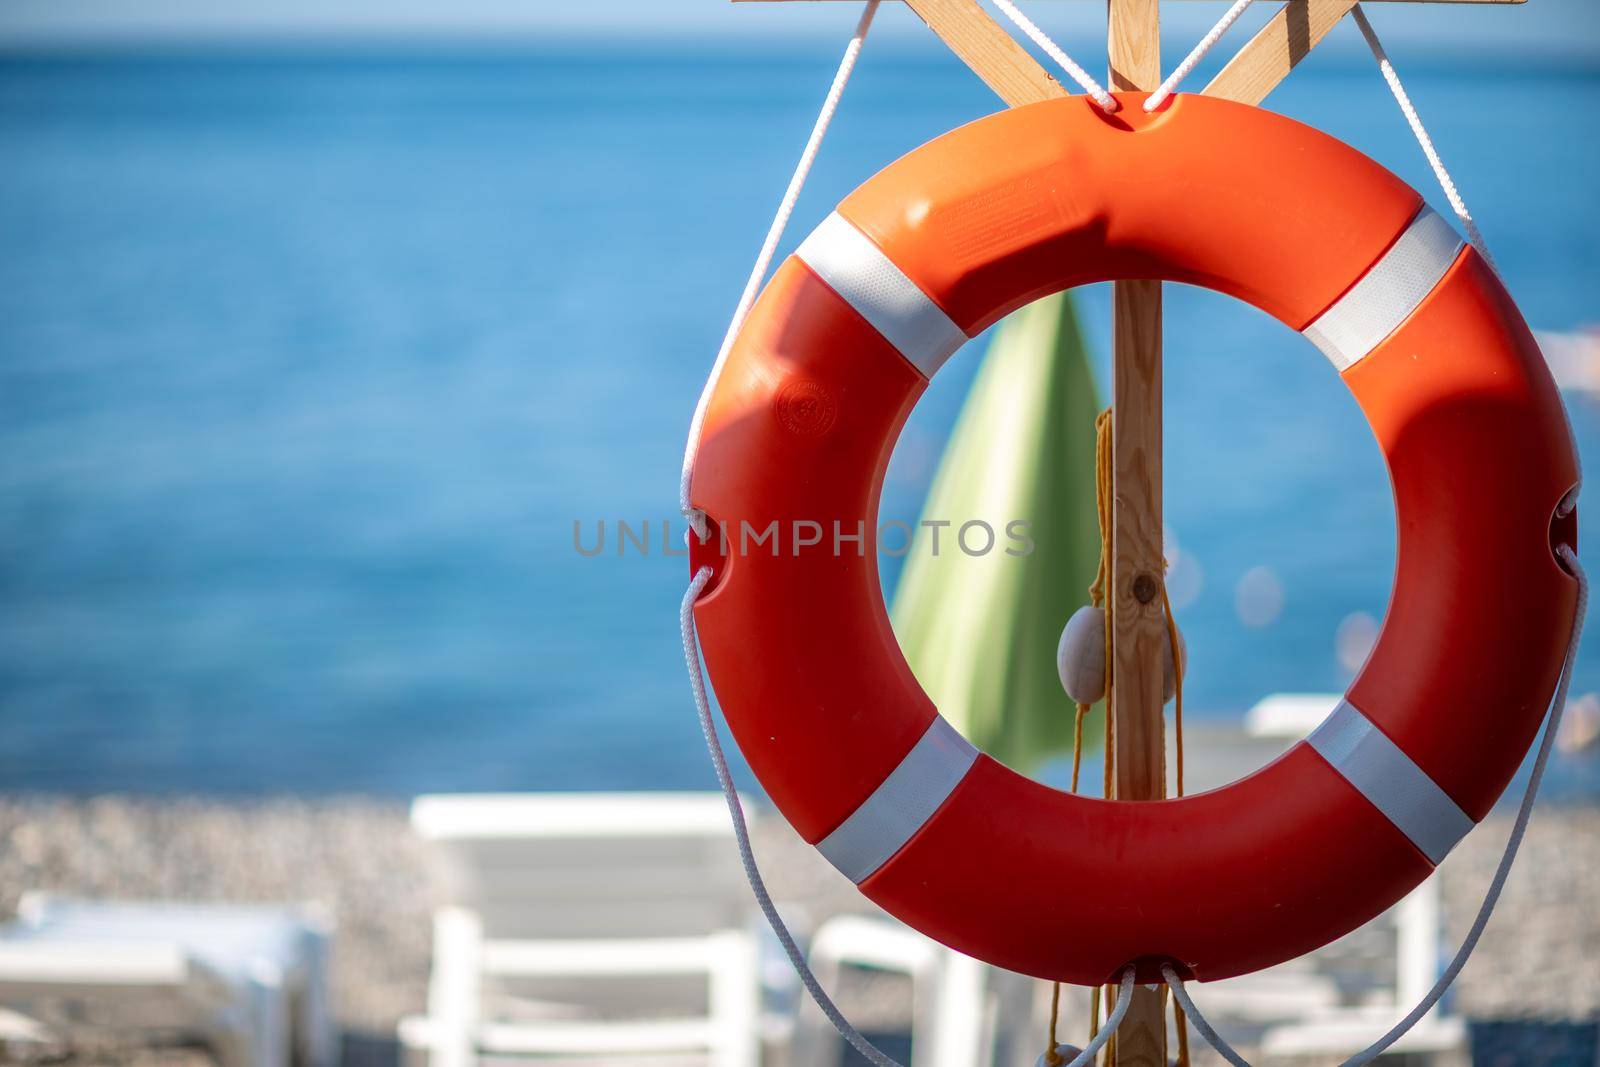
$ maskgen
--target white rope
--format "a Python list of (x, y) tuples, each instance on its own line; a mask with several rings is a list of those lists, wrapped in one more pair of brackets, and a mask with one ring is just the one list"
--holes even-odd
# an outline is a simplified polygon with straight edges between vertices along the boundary
[(1179, 65), (1145, 102), (1144, 111), (1151, 112), (1157, 110), (1175, 91), (1178, 86), (1194, 69), (1254, 0), (1236, 0), (1228, 10), (1202, 38)]
[[(1118, 994), (1112, 1010), (1104, 1024), (1074, 1059), (1063, 1063), (1061, 1067), (1092, 1067), (1099, 1051), (1107, 1045), (1122, 1023), (1130, 1007), (1136, 968), (1129, 966), (1123, 972), (1119, 986)], [(1040, 1056), (1040, 1063), (1048, 1063), (1048, 1056)], [(1056, 1045), (1058, 1054), (1064, 1046)]]
[[(1588, 587), (1586, 575), (1572, 549), (1563, 543), (1556, 548), (1557, 556), (1577, 578), (1579, 589), (1569, 641), (1559, 681), (1529, 780), (1503, 853), (1480, 908), (1462, 944), (1434, 986), (1410, 1012), (1377, 1041), (1343, 1063), (1343, 1067), (1360, 1067), (1379, 1057), (1436, 1005), (1467, 963), (1493, 913), (1521, 846), (1564, 712), (1587, 607)], [(1188, 994), (1181, 979), (1170, 965), (1163, 965), (1163, 973), (1169, 987), (1201, 1035), (1235, 1067), (1251, 1067), (1206, 1021)], [(1558, 514), (1569, 514), (1577, 499), (1575, 490), (1564, 497)]]
[[(692, 607), (714, 574), (709, 566), (700, 568), (691, 580), (680, 607), (680, 625), (684, 654), (702, 733), (730, 814), (743, 869), (759, 907), (808, 993), (839, 1034), (875, 1067), (902, 1067), (896, 1061), (882, 1053), (850, 1023), (820, 984), (772, 900), (753, 854), (745, 813), (731, 777), (726, 758), (713, 719), (699, 653)], [(1123, 974), (1117, 1002), (1105, 1026), (1085, 1051), (1065, 1067), (1090, 1067), (1095, 1053), (1106, 1043), (1125, 1017), (1132, 994), (1135, 970), (1130, 966)]]
[(1095, 78), (1074, 60), (1039, 27), (1016, 7), (1012, 0), (993, 0), (997, 8), (1003, 13), (1055, 62), (1103, 110), (1109, 113), (1117, 111), (1120, 105)]
[(1170, 964), (1163, 964), (1162, 973), (1175, 998), (1181, 1007), (1188, 1022), (1194, 1026), (1204, 1040), (1234, 1067), (1252, 1067), (1249, 1063), (1219, 1035), (1195, 1006), (1182, 981)]
[(679, 506), (696, 534), (704, 539), (706, 530), (704, 516), (693, 508), (689, 498), (691, 475), (708, 404), (732, 346), (757, 297), (770, 265), (855, 66), (881, 0), (868, 0), (859, 19), (783, 197), (766, 235), (720, 347), (712, 369), (698, 400), (689, 431), (680, 478)]
[(1360, 4), (1352, 8), (1352, 14), (1390, 89), (1424, 154), (1453, 211), (1461, 223), (1472, 246), (1498, 275), (1498, 268), (1479, 230), (1400, 79)]
[(1099, 1051), (1107, 1044), (1123, 1022), (1130, 1007), (1135, 976), (1135, 967), (1129, 966), (1124, 970), (1119, 986), (1118, 994), (1112, 1011), (1103, 1025), (1079, 1055), (1064, 1067), (1091, 1067)]

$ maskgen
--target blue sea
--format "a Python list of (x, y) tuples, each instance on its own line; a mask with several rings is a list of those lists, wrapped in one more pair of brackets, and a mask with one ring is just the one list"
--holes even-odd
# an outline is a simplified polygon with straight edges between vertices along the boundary
[[(675, 619), (687, 566), (664, 554), (660, 523), (673, 517), (684, 429), (741, 285), (832, 71), (837, 46), (796, 43), (772, 55), (742, 46), (675, 54), (569, 46), (497, 52), (189, 50), (0, 56), (0, 790), (233, 794), (708, 787), (712, 781), (689, 701)], [(1166, 518), (1189, 568), (1180, 616), (1191, 650), (1188, 704), (1198, 718), (1236, 716), (1269, 691), (1343, 688), (1335, 631), (1353, 613), (1382, 617), (1395, 555), (1388, 483), (1372, 436), (1325, 360), (1274, 320), (1214, 294), (1171, 287), (1167, 307)], [(1537, 330), (1574, 331), (1600, 321), (1600, 70), (1397, 60), (1524, 310)], [(797, 214), (791, 245), (859, 180), (929, 137), (997, 107), (977, 80), (930, 50), (899, 46), (868, 52)], [(1423, 159), (1371, 64), (1346, 53), (1313, 57), (1269, 105), (1337, 134), (1391, 166), (1444, 209)], [(884, 517), (912, 520), (977, 361), (971, 349), (944, 371), (909, 423), (885, 490)], [(574, 522), (590, 541), (599, 522), (651, 523), (649, 551), (584, 557), (574, 550)], [(1600, 406), (1570, 395), (1573, 424), (1589, 467), (1600, 461)], [(1096, 287), (1079, 302), (1106, 383), (1108, 293)], [(1258, 626), (1240, 617), (1240, 581), (1282, 605)], [(1600, 689), (1600, 644), (1588, 641), (1574, 692)]]

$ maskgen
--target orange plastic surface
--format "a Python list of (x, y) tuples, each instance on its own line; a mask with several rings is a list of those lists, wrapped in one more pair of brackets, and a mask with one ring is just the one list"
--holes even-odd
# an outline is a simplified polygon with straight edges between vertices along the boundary
[[(707, 412), (690, 494), (730, 541), (693, 548), (690, 567), (712, 564), (718, 576), (694, 609), (710, 678), (738, 744), (775, 804), (808, 842), (821, 840), (867, 799), (926, 729), (936, 712), (904, 662), (881, 599), (874, 531), (883, 476), (897, 433), (925, 385), (920, 373), (803, 263), (792, 257), (777, 270), (733, 347)], [(1374, 264), (1415, 215), (1421, 197), (1370, 159), (1317, 131), (1252, 107), (1183, 95), (1153, 118), (1127, 93), (1121, 113), (1107, 118), (1081, 96), (1003, 112), (943, 136), (893, 164), (847, 198), (839, 209), (970, 334), (1038, 296), (1084, 282), (1147, 277), (1203, 284), (1251, 302), (1301, 330)], [(1222, 791), (1135, 805), (1066, 795), (982, 758), (936, 814), (862, 889), (884, 908), (944, 943), (1008, 969), (1085, 984), (1107, 980), (1131, 960), (1153, 981), (1162, 957), (1207, 980), (1265, 967), (1329, 942), (1385, 909), (1430, 872), (1428, 860), (1316, 753), (1301, 744), (1277, 762)], [(1525, 325), (1497, 280), (1468, 253), (1406, 323), (1345, 375), (1383, 446), (1395, 484), (1400, 534), (1399, 570), (1390, 618), (1351, 698), (1475, 818), (1486, 813), (1526, 751), (1553, 688), (1576, 588), (1551, 557), (1551, 512), (1577, 473), (1559, 399)], [(747, 542), (777, 524), (777, 551)], [(833, 544), (834, 525), (863, 539)]]
[(1033, 298), (1094, 281), (1152, 278), (1196, 284), (1237, 296), (1301, 331), (1339, 297), (1398, 236), (1423, 204), (1420, 196), (1392, 173), (1332, 137), (1287, 118), (1241, 104), (1180, 94), (1153, 116), (1142, 111), (1143, 94), (1117, 94), (1123, 108), (1109, 117), (1083, 96), (1011, 109), (948, 133), (892, 164), (843, 200), (838, 211), (869, 236), (971, 336)]
[[(1498, 279), (1475, 252), (1467, 250), (1425, 303), (1383, 345), (1343, 375), (1382, 445), (1395, 491), (1398, 547), (1395, 585), (1380, 639), (1350, 691), (1350, 700), (1402, 747), (1475, 821), (1485, 816), (1511, 779), (1536, 734), (1558, 677), (1576, 604), (1577, 584), (1551, 554), (1554, 508), (1578, 479), (1577, 463), (1561, 400), (1531, 333)], [(1575, 523), (1564, 534), (1575, 540)]]

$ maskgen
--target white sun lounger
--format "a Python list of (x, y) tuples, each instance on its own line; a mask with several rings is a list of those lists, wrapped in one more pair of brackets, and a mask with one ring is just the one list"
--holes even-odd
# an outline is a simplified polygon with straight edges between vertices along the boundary
[(326, 978), (327, 924), (311, 912), (279, 907), (95, 901), (30, 892), (20, 900), (17, 920), (0, 931), (0, 1005), (39, 1024), (40, 1030), (71, 1040), (74, 1033), (93, 1032), (204, 1041), (224, 1067), (283, 1067), (293, 1061), (308, 1067), (333, 1067), (336, 1057)]
[[(1022, 1053), (1037, 1043), (1032, 1018), (1034, 980), (992, 967), (954, 951), (891, 919), (862, 915), (840, 915), (822, 923), (809, 945), (808, 960), (825, 989), (837, 989), (845, 967), (857, 967), (907, 975), (912, 981), (912, 1044), (917, 1067), (983, 1067), (1026, 1060)], [(795, 1067), (832, 1067), (839, 1062), (841, 1040), (815, 1007), (805, 1004), (796, 1036)]]
[(434, 915), (434, 949), (427, 1015), (402, 1020), (399, 1037), (409, 1056), (423, 1056), (430, 1067), (468, 1067), (482, 1059), (538, 1056), (541, 1066), (555, 1058), (597, 1064), (695, 1062), (727, 1067), (751, 1067), (758, 1057), (759, 992), (756, 942), (748, 922), (748, 890), (737, 860), (728, 813), (720, 794), (548, 794), (423, 796), (412, 805), (412, 826), (437, 854), (450, 902)]
[[(1443, 966), (1440, 950), (1439, 884), (1435, 876), (1424, 882), (1392, 909), (1389, 918), (1394, 940), (1394, 981), (1353, 1003), (1317, 1009), (1296, 1020), (1271, 1027), (1261, 1036), (1262, 1053), (1280, 1058), (1303, 1057), (1342, 1059), (1367, 1047), (1394, 1026), (1434, 986)], [(1459, 1051), (1466, 1046), (1468, 1035), (1464, 1019), (1437, 1006), (1393, 1046), (1395, 1054), (1430, 1055)]]
[[(1365, 1048), (1395, 1024), (1434, 985), (1443, 964), (1440, 953), (1441, 926), (1438, 880), (1430, 877), (1379, 920), (1311, 956), (1243, 978), (1193, 987), (1197, 1004), (1218, 1020), (1258, 1024), (1261, 1052), (1269, 1057), (1341, 1059)], [(1311, 733), (1338, 704), (1342, 696), (1330, 693), (1278, 693), (1262, 699), (1246, 714), (1245, 733), (1254, 740), (1278, 740), (1286, 747)], [(1392, 958), (1392, 971), (1373, 975), (1377, 986), (1361, 995), (1342, 990), (1327, 972), (1326, 962), (1355, 940), (1378, 945), (1379, 967)], [(1452, 1052), (1463, 1048), (1468, 1037), (1463, 1019), (1436, 1008), (1393, 1048), (1396, 1053), (1431, 1054)]]

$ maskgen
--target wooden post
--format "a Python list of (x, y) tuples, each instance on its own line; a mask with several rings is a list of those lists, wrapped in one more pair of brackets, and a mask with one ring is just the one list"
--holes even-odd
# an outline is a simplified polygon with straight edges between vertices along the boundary
[[(1163, 659), (1167, 642), (1160, 590), (1164, 577), (1162, 523), (1162, 293), (1159, 281), (1125, 281), (1113, 285), (1113, 519), (1110, 604), (1113, 641), (1112, 688), (1113, 746), (1108, 769), (1111, 795), (1121, 800), (1160, 800), (1165, 794), (1165, 743), (1163, 709)], [(1154, 90), (1160, 83), (1159, 0), (1108, 0), (1108, 72), (1114, 90)], [(1135, 986), (1128, 1013), (1115, 1038), (1112, 1067), (1167, 1067), (1165, 999), (1160, 990)]]

